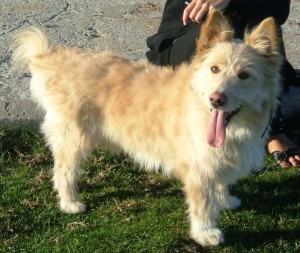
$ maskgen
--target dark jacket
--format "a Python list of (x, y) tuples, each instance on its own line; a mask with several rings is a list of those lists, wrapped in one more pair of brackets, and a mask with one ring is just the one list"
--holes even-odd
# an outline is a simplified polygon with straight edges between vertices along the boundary
[[(256, 25), (264, 19), (271, 16), (274, 17), (278, 25), (282, 25), (288, 18), (290, 6), (290, 0), (232, 0), (224, 11), (225, 17), (226, 15), (235, 31), (236, 37), (242, 38), (245, 28), (250, 28)], [(146, 43), (150, 50), (146, 54), (148, 60), (156, 64), (160, 64), (160, 60), (157, 58), (163, 58), (161, 54), (164, 54), (164, 50), (167, 50), (172, 45), (173, 40), (181, 36), (198, 24), (190, 22), (185, 27), (182, 22), (182, 18), (183, 12), (186, 6), (185, 4), (185, 0), (167, 0), (160, 25), (156, 34), (150, 37), (148, 37)], [(162, 61), (162, 65), (165, 65)]]

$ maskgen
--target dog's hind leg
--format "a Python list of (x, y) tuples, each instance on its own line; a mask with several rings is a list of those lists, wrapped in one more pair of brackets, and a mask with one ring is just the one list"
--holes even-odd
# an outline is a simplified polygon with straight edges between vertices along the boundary
[(78, 191), (78, 181), (80, 177), (80, 168), (82, 163), (91, 151), (87, 136), (84, 135), (84, 131), (80, 131), (76, 123), (68, 120), (69, 119), (59, 119), (55, 116), (49, 116), (48, 114), (42, 127), (43, 131), (46, 136), (54, 157), (54, 173), (53, 177), (54, 187), (58, 193), (60, 201), (60, 209), (64, 212), (72, 214), (84, 212), (86, 208), (84, 204), (80, 202)]

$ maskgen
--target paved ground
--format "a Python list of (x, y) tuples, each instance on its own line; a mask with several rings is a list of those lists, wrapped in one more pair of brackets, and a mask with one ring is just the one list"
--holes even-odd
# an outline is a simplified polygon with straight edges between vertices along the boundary
[[(152, 34), (156, 31), (162, 12), (165, 0), (50, 0), (0, 0), (0, 119), (0, 124), (16, 123), (40, 120), (43, 114), (41, 110), (31, 101), (28, 88), (29, 78), (28, 73), (20, 73), (12, 69), (10, 63), (11, 52), (9, 48), (11, 37), (14, 33), (27, 26), (32, 25), (42, 26), (49, 36), (51, 41), (68, 45), (97, 50), (110, 49), (118, 54), (134, 60), (143, 58), (147, 49), (145, 42), (146, 37)], [(300, 69), (300, 0), (292, 0), (290, 17), (283, 28), (288, 58), (296, 68)], [(300, 92), (297, 96), (288, 100), (300, 100)]]

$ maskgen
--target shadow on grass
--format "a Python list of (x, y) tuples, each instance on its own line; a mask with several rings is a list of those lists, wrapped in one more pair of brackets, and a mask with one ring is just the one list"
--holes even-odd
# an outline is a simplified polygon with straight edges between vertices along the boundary
[(117, 199), (120, 201), (124, 201), (134, 199), (138, 200), (139, 199), (145, 199), (146, 195), (157, 198), (179, 197), (183, 199), (184, 197), (183, 192), (179, 189), (170, 187), (171, 183), (172, 182), (164, 181), (162, 183), (154, 185), (152, 184), (148, 184), (143, 186), (139, 185), (139, 186), (132, 184), (132, 189), (125, 189), (121, 187), (111, 191), (104, 191), (103, 193), (103, 189), (100, 185), (94, 186), (87, 186), (85, 193), (100, 193), (98, 194), (92, 194), (89, 198), (87, 204), (96, 208), (100, 207), (104, 203), (113, 199)]
[[(274, 181), (270, 180), (256, 180), (257, 177), (246, 179), (232, 189), (233, 193), (242, 199), (242, 207), (232, 213), (246, 212), (249, 211), (255, 213), (251, 219), (251, 224), (246, 224), (250, 229), (240, 228), (233, 220), (234, 225), (228, 227), (225, 231), (226, 241), (226, 245), (233, 246), (240, 244), (246, 249), (250, 249), (257, 248), (263, 245), (274, 244), (274, 242), (283, 241), (291, 246), (294, 242), (300, 238), (300, 222), (298, 222), (300, 214), (300, 176), (294, 171), (298, 169), (293, 169), (293, 174), (282, 170), (275, 171)], [(265, 221), (262, 217), (268, 217)], [(267, 223), (272, 220), (271, 224)], [(263, 227), (264, 222), (267, 224)], [(254, 229), (256, 225), (258, 228)]]
[(251, 231), (247, 232), (243, 231), (244, 232), (238, 231), (226, 231), (225, 235), (226, 239), (225, 243), (226, 245), (235, 247), (237, 244), (241, 244), (243, 249), (249, 250), (257, 248), (264, 248), (260, 246), (271, 244), (276, 245), (276, 242), (282, 241), (286, 241), (290, 243), (290, 247), (294, 247), (293, 242), (299, 240), (300, 236), (300, 228), (296, 228), (289, 230), (267, 230), (263, 232), (260, 231), (256, 232)]
[[(233, 195), (237, 195), (242, 201), (242, 207), (236, 211), (232, 211), (232, 218), (239, 217), (250, 229), (241, 228), (239, 222), (233, 220), (231, 225), (229, 220), (223, 230), (226, 240), (225, 247), (236, 248), (237, 243), (243, 249), (248, 250), (261, 247), (262, 245), (272, 244), (276, 241), (282, 240), (291, 243), (300, 238), (300, 228), (299, 223), (291, 224), (293, 221), (298, 219), (300, 214), (300, 206), (299, 202), (300, 198), (300, 176), (295, 171), (291, 173), (284, 171), (278, 170), (270, 172), (271, 177), (267, 174), (264, 179), (264, 171), (257, 173), (242, 181), (232, 189)], [(86, 189), (86, 193), (92, 193), (99, 192), (98, 196), (94, 194), (88, 200), (89, 204), (96, 208), (100, 207), (102, 203), (115, 199), (121, 201), (133, 199), (144, 199), (147, 193), (156, 198), (173, 197), (185, 198), (180, 188), (172, 186), (172, 180), (162, 180), (157, 184), (145, 183), (133, 184), (128, 187), (128, 184), (124, 184), (118, 190), (118, 187), (112, 191), (103, 193), (101, 184), (95, 184)], [(211, 252), (194, 243), (193, 240), (187, 240), (179, 238), (176, 245), (183, 250), (180, 252)], [(266, 227), (265, 229), (260, 225), (255, 229), (256, 223), (260, 223), (261, 215), (274, 220), (275, 224)], [(281, 216), (287, 219), (288, 227), (278, 225)], [(255, 213), (249, 219), (241, 217), (247, 211)], [(144, 175), (144, 171), (137, 175), (137, 177)], [(139, 211), (143, 212), (143, 208)]]
[[(242, 181), (241, 183), (233, 187), (233, 193), (239, 196), (243, 201), (241, 209), (255, 210), (256, 213), (263, 214), (270, 214), (275, 211), (277, 214), (289, 212), (288, 215), (294, 215), (300, 212), (300, 205), (298, 205), (300, 202), (300, 174), (287, 175), (283, 171), (282, 176), (279, 180), (269, 181), (257, 180), (256, 179), (254, 183), (251, 178)], [(293, 206), (295, 205), (299, 207), (295, 210), (287, 209), (286, 206)], [(278, 177), (280, 177), (280, 171), (278, 171)]]

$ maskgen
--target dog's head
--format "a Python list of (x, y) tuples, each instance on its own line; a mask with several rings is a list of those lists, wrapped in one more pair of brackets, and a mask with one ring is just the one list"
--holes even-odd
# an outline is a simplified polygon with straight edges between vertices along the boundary
[[(277, 32), (277, 28), (273, 18), (268, 18), (264, 20), (255, 28), (249, 32), (245, 32), (244, 40), (234, 39), (234, 32), (222, 14), (218, 11), (212, 11), (203, 25), (201, 29), (201, 34), (197, 44), (197, 50), (191, 66), (194, 70), (192, 81), (192, 87), (205, 103), (207, 110), (210, 111), (211, 118), (208, 133), (208, 143), (212, 146), (218, 147), (222, 145), (226, 134), (226, 127), (230, 128), (230, 125), (239, 124), (234, 128), (252, 123), (261, 124), (260, 128), (266, 127), (270, 113), (274, 108), (279, 91), (279, 71), (281, 63), (281, 59), (279, 47), (280, 41)], [(246, 120), (245, 114), (248, 115)]]

